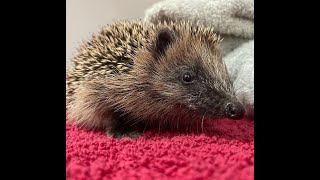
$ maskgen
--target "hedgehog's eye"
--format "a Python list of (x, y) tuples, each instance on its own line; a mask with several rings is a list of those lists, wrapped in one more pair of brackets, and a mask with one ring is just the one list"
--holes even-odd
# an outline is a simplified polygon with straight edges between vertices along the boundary
[(182, 75), (182, 79), (185, 84), (188, 84), (193, 82), (194, 78), (193, 73), (187, 72), (186, 72)]

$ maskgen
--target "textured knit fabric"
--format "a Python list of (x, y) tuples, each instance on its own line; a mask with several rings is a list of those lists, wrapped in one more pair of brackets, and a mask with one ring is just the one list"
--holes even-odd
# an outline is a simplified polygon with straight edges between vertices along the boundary
[(206, 134), (200, 132), (199, 126), (199, 135), (190, 133), (181, 134), (154, 132), (150, 131), (138, 139), (133, 140), (127, 139), (115, 139), (107, 137), (104, 132), (93, 132), (80, 129), (69, 124), (66, 127), (66, 164), (67, 180), (87, 180), (118, 179), (128, 180), (132, 179), (141, 180), (161, 179), (202, 180), (212, 179), (213, 180), (253, 180), (254, 168), (253, 164), (254, 160), (254, 154), (253, 121), (238, 121), (223, 120), (204, 124)]

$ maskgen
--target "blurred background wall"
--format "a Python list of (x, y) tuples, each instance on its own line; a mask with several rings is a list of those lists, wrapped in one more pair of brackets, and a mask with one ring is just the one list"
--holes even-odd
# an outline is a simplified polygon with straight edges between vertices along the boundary
[(144, 18), (144, 11), (156, 2), (160, 0), (67, 0), (66, 3), (66, 64), (68, 69), (70, 60), (74, 52), (81, 42), (83, 40), (88, 38), (94, 32), (98, 31), (100, 27), (106, 24), (111, 23), (115, 20), (127, 19)]

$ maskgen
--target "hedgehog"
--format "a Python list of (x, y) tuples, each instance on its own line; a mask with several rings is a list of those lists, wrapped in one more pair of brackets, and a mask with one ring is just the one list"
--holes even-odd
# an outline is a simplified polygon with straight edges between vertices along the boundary
[(199, 122), (205, 118), (215, 120), (226, 118), (236, 120), (242, 119), (245, 113), (244, 107), (237, 99), (224, 62), (218, 47), (222, 40), (213, 28), (199, 25), (193, 25), (188, 22), (163, 22), (156, 24), (144, 22), (140, 20), (119, 21), (103, 26), (98, 33), (94, 33), (89, 40), (83, 42), (77, 50), (72, 59), (70, 67), (67, 71), (66, 90), (66, 97), (68, 120), (75, 125), (85, 129), (105, 131), (110, 136), (118, 138), (125, 137), (140, 137), (142, 129), (157, 127), (167, 129), (178, 129), (195, 121)]

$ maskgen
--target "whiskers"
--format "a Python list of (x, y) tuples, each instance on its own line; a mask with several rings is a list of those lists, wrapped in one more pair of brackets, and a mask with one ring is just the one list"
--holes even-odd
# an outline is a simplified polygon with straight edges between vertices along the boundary
[(202, 117), (201, 123), (202, 133), (204, 133), (204, 114)]
[(149, 122), (148, 120), (145, 124), (145, 126), (142, 133), (144, 134), (147, 127), (149, 123)]

